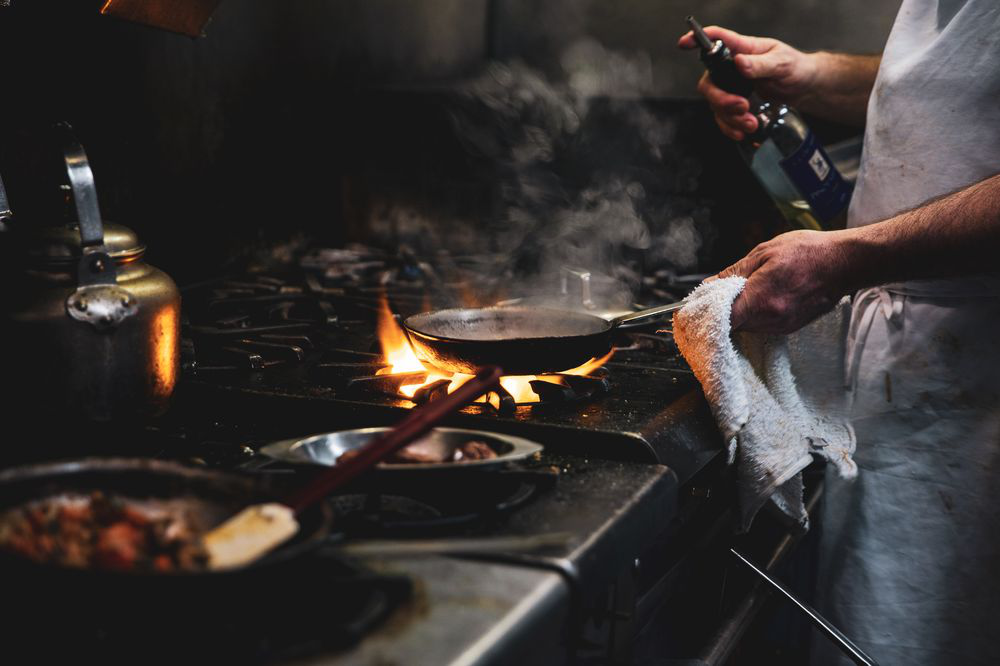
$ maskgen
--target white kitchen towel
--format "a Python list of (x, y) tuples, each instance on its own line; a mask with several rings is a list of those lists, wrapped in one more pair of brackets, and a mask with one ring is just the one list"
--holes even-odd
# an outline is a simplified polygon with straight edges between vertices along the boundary
[[(855, 445), (854, 432), (846, 418), (846, 395), (842, 381), (830, 379), (821, 369), (837, 365), (821, 361), (832, 354), (824, 346), (843, 344), (833, 335), (817, 334), (840, 328), (843, 304), (830, 316), (822, 318), (793, 337), (792, 345), (798, 352), (794, 363), (790, 353), (789, 336), (739, 332), (732, 334), (730, 323), (732, 304), (745, 285), (745, 277), (731, 277), (704, 283), (692, 292), (686, 305), (674, 315), (673, 325), (675, 341), (700, 383), (729, 449), (729, 462), (737, 464), (740, 510), (740, 531), (747, 531), (755, 515), (769, 498), (781, 512), (803, 529), (808, 529), (808, 517), (803, 504), (801, 470), (811, 462), (813, 452), (830, 461), (844, 478), (853, 478), (858, 471), (852, 457)], [(792, 367), (805, 378), (810, 366), (817, 366), (817, 374), (808, 383), (810, 390), (801, 395)], [(814, 354), (821, 362), (809, 363), (808, 354)], [(845, 397), (843, 402), (830, 397), (838, 392)], [(816, 345), (805, 350), (805, 339)]]

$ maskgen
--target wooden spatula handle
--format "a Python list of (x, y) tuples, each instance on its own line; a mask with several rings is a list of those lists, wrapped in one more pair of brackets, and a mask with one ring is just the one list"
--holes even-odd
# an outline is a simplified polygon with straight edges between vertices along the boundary
[(290, 496), (285, 503), (298, 513), (345, 484), (390, 455), (428, 432), (443, 419), (485, 393), (497, 384), (503, 371), (495, 366), (481, 371), (473, 378), (445, 397), (431, 401), (415, 409), (391, 430), (369, 442), (359, 449), (357, 454), (344, 462), (339, 462)]

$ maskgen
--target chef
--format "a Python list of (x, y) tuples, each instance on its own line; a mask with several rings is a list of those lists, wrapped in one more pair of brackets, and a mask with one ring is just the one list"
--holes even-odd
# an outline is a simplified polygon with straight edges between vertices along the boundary
[[(762, 96), (824, 118), (866, 126), (862, 161), (845, 231), (791, 231), (758, 246), (719, 276), (741, 275), (749, 280), (732, 309), (732, 325), (741, 330), (781, 333), (793, 332), (829, 309), (846, 293), (854, 296), (846, 349), (846, 385), (852, 398), (859, 476), (853, 483), (830, 478), (822, 538), (820, 610), (884, 665), (1000, 664), (1000, 438), (1000, 175), (1000, 65), (997, 61), (1000, 9), (998, 0), (904, 0), (882, 56), (805, 53), (774, 39), (744, 36), (718, 27), (705, 29), (711, 39), (722, 39), (735, 55), (736, 65)], [(698, 89), (708, 99), (722, 132), (738, 141), (757, 127), (744, 98), (724, 92), (703, 76)], [(849, 663), (835, 650), (819, 644), (815, 663)], [(684, 49), (696, 46), (690, 32), (679, 40)]]

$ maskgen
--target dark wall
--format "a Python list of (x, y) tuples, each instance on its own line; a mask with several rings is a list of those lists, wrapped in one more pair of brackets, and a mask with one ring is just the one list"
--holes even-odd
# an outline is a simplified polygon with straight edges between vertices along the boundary
[(256, 242), (273, 242), (301, 229), (332, 243), (343, 239), (339, 205), (346, 144), (368, 129), (355, 127), (358, 93), (369, 86), (469, 76), (484, 61), (484, 7), (464, 0), (435, 1), (433, 14), (417, 3), (392, 2), (258, 1), (223, 1), (203, 39), (191, 39), (98, 15), (93, 1), (21, 2), (0, 11), (0, 49), (6, 103), (0, 126), (0, 163), (17, 214), (40, 221), (52, 219), (51, 203), (58, 201), (58, 156), (46, 145), (44, 128), (55, 119), (73, 123), (92, 160), (104, 216), (135, 228), (151, 248), (152, 259), (179, 276), (204, 272)]
[[(11, 7), (0, 7), (0, 57), (5, 105), (0, 112), (0, 166), (17, 214), (34, 224), (60, 215), (58, 158), (45, 141), (45, 127), (54, 120), (70, 120), (92, 159), (104, 216), (135, 228), (150, 247), (150, 259), (184, 281), (217, 271), (224, 262), (302, 233), (331, 244), (362, 234), (373, 219), (366, 181), (390, 172), (395, 181), (418, 183), (418, 206), (448, 190), (479, 200), (481, 188), (468, 180), (476, 171), (463, 162), (442, 168), (435, 159), (453, 153), (457, 144), (435, 114), (426, 153), (397, 160), (394, 153), (414, 146), (387, 144), (388, 123), (416, 127), (405, 103), (368, 94), (374, 89), (427, 88), (478, 74), (491, 56), (522, 59), (558, 80), (564, 48), (583, 37), (646, 58), (638, 93), (646, 95), (687, 96), (700, 69), (693, 56), (675, 54), (672, 45), (688, 7), (678, 1), (490, 0), (223, 0), (203, 39), (192, 39), (99, 16), (95, 0), (13, 0)], [(733, 0), (698, 4), (704, 19), (760, 32), (774, 25), (779, 36), (801, 36), (805, 46), (872, 49), (882, 42), (897, 0), (783, 1), (748, 3)], [(446, 177), (424, 188), (420, 178), (438, 168)], [(398, 165), (417, 168), (412, 179)], [(372, 113), (371, 104), (389, 105)]]
[(778, 38), (805, 50), (833, 50), (856, 53), (880, 53), (901, 0), (614, 0), (504, 0), (498, 4), (495, 53), (501, 57), (521, 57), (531, 64), (554, 72), (558, 70), (560, 57), (571, 44), (582, 39), (593, 39), (609, 49), (639, 55), (650, 64), (649, 94), (670, 97), (691, 97), (700, 72), (691, 66), (688, 58), (678, 57), (675, 44), (678, 36), (685, 28), (684, 17), (693, 13), (704, 25), (719, 24), (746, 34)]

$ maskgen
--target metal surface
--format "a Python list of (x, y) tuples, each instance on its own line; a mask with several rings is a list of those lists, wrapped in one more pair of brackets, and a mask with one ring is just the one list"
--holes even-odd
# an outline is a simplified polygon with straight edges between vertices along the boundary
[(117, 284), (117, 272), (115, 263), (109, 255), (105, 246), (103, 226), (98, 205), (96, 187), (86, 154), (68, 124), (62, 123), (55, 127), (63, 140), (64, 159), (74, 201), (79, 225), (81, 255), (78, 264), (77, 275), (78, 289), (66, 299), (67, 313), (74, 319), (88, 323), (102, 331), (113, 329), (138, 311), (135, 297)]
[(878, 666), (876, 662), (863, 651), (852, 641), (814, 609), (800, 600), (783, 585), (743, 555), (734, 549), (730, 549), (731, 553), (753, 571), (764, 581), (790, 601), (805, 614), (808, 618), (830, 641), (834, 643), (855, 663), (864, 666)]
[[(76, 138), (70, 126), (65, 123), (58, 123), (55, 128), (63, 143), (64, 159), (74, 201), (80, 229), (81, 245), (85, 253), (91, 248), (104, 253), (103, 228), (97, 200), (97, 193), (93, 175), (85, 151)], [(110, 265), (107, 270), (113, 276)]]
[(557, 663), (565, 658), (565, 649), (560, 646), (561, 633), (570, 615), (570, 588), (557, 573), (515, 565), (439, 557), (407, 559), (367, 559), (365, 563), (381, 573), (412, 576), (416, 592), (413, 602), (400, 608), (382, 625), (351, 650), (333, 654), (321, 654), (285, 661), (287, 665), (335, 666), (357, 664), (405, 664), (419, 666), (464, 666), (517, 663), (530, 655), (530, 663)]
[[(720, 626), (700, 655), (701, 662), (707, 666), (721, 666), (727, 663), (747, 631), (767, 602), (772, 598), (771, 591), (758, 579), (753, 584), (750, 590), (742, 601)], [(766, 567), (769, 571), (778, 565), (802, 537), (802, 533), (789, 532), (782, 537), (768, 559)], [(818, 501), (823, 495), (824, 484), (821, 480), (814, 488), (805, 503), (806, 512), (813, 517)]]
[[(17, 411), (32, 419), (49, 418), (52, 414), (91, 421), (112, 421), (164, 413), (179, 375), (180, 295), (175, 284), (167, 275), (140, 260), (144, 249), (131, 232), (115, 231), (116, 249), (121, 254), (112, 258), (104, 242), (104, 228), (99, 211), (93, 176), (83, 149), (66, 124), (55, 127), (64, 148), (64, 158), (80, 225), (17, 229), (19, 258), (4, 268), (18, 288), (5, 290), (0, 305), (15, 353), (4, 377), (4, 388), (18, 405)], [(72, 235), (79, 237), (74, 248), (66, 243)]]
[(131, 294), (117, 285), (95, 284), (80, 287), (66, 299), (66, 312), (76, 320), (88, 323), (100, 331), (107, 331), (115, 328), (128, 318), (138, 313), (138, 300)]
[(684, 303), (675, 303), (628, 314), (609, 321), (587, 313), (524, 306), (441, 310), (415, 315), (404, 319), (403, 325), (418, 358), (431, 366), (452, 372), (473, 373), (485, 366), (495, 364), (504, 368), (508, 375), (523, 375), (563, 371), (577, 367), (592, 359), (603, 357), (611, 350), (614, 330), (623, 324), (671, 312), (682, 307)]
[(680, 302), (654, 307), (623, 315), (613, 318), (610, 323), (614, 328), (621, 325), (654, 317), (659, 315), (671, 313), (680, 309), (686, 305), (686, 301), (680, 301)]
[(357, 541), (340, 546), (337, 550), (345, 555), (356, 556), (375, 556), (380, 558), (443, 555), (486, 555), (534, 551), (549, 547), (566, 546), (574, 536), (566, 531), (519, 537), (503, 537), (385, 540)]
[[(434, 428), (429, 435), (411, 446), (418, 445), (432, 447), (447, 455), (466, 442), (475, 440), (484, 442), (497, 453), (498, 458), (463, 462), (419, 463), (380, 463), (376, 468), (381, 472), (418, 472), (491, 468), (526, 459), (542, 451), (542, 446), (523, 438), (477, 430), (452, 428)], [(267, 445), (260, 449), (260, 453), (275, 459), (295, 463), (305, 463), (332, 466), (343, 453), (361, 447), (373, 437), (390, 430), (384, 426), (349, 430), (316, 435), (305, 438), (285, 440)]]
[[(74, 221), (63, 224), (47, 225), (23, 231), (31, 234), (30, 239), (23, 251), (24, 263), (33, 268), (44, 270), (72, 270), (78, 267), (81, 251), (81, 238), (79, 226)], [(115, 262), (118, 267), (142, 258), (146, 249), (133, 230), (127, 227), (102, 220), (104, 250)]]
[(0, 232), (6, 231), (8, 223), (9, 223), (12, 216), (12, 212), (9, 203), (4, 185), (1, 177), (0, 179)]

